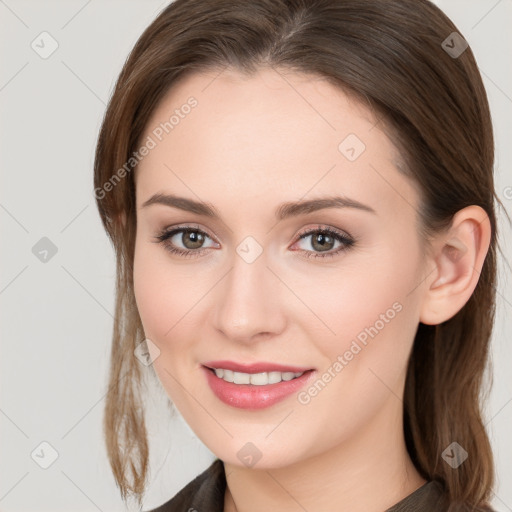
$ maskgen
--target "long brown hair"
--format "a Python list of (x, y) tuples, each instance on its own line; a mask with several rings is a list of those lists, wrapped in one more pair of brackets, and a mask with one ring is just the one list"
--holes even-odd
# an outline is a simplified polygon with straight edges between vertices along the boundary
[[(140, 37), (124, 65), (107, 108), (98, 138), (94, 168), (95, 195), (102, 221), (115, 249), (117, 260), (116, 304), (110, 365), (109, 388), (105, 406), (104, 429), (109, 460), (122, 497), (135, 496), (141, 504), (148, 474), (148, 452), (141, 383), (144, 368), (134, 356), (134, 348), (145, 338), (134, 298), (133, 267), (136, 219), (133, 157), (152, 112), (177, 79), (191, 72), (229, 67), (250, 74), (263, 65), (321, 76), (369, 105), (388, 128), (406, 164), (402, 172), (413, 180), (421, 194), (420, 228), (425, 239), (450, 225), (454, 213), (468, 205), (479, 205), (487, 212), (492, 229), (491, 242), (476, 289), (464, 307), (452, 318), (437, 326), (419, 324), (409, 363), (404, 396), (404, 429), (407, 447), (414, 464), (425, 479), (440, 481), (446, 489), (451, 511), (488, 506), (494, 482), (494, 468), (491, 448), (482, 419), (482, 386), (494, 320), (497, 234), (494, 200), (502, 205), (494, 190), (493, 175), (494, 147), (492, 125), (486, 93), (471, 48), (455, 56), (442, 43), (458, 30), (442, 11), (426, 0), (176, 0), (164, 9)], [(466, 461), (455, 470), (442, 459), (441, 452), (455, 440), (470, 454)], [(126, 225), (120, 223), (120, 215), (125, 214)]]

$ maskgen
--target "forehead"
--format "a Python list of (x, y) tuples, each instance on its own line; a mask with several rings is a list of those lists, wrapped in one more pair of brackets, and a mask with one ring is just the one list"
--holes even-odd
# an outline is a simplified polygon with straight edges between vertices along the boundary
[[(229, 68), (225, 70), (188, 74), (173, 85), (161, 101), (146, 124), (146, 136), (154, 132), (157, 140), (171, 134), (177, 143), (193, 131), (219, 139), (231, 139), (234, 146), (245, 136), (259, 142), (265, 139), (265, 147), (279, 145), (285, 151), (292, 141), (300, 142), (310, 149), (317, 146), (318, 139), (324, 139), (326, 144), (335, 143), (345, 134), (353, 133), (366, 140), (378, 121), (369, 108), (323, 78), (318, 76), (270, 68), (260, 68), (256, 73), (248, 75)], [(196, 103), (193, 108), (188, 105), (192, 102)], [(247, 145), (248, 153), (252, 145)]]
[[(249, 76), (230, 69), (191, 74), (182, 79), (170, 89), (148, 120), (142, 141), (153, 140), (152, 149), (140, 162), (136, 171), (137, 186), (145, 195), (170, 188), (209, 197), (227, 193), (227, 187), (248, 196), (275, 191), (277, 195), (292, 199), (328, 192), (348, 192), (358, 187), (361, 199), (390, 203), (397, 200), (397, 189), (409, 186), (396, 169), (398, 153), (369, 107), (326, 80), (315, 76), (265, 68)], [(138, 194), (139, 203), (145, 199)]]

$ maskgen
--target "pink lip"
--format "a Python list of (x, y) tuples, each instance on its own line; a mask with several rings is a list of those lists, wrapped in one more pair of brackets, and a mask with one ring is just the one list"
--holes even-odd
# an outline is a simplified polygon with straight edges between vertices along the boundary
[(211, 368), (220, 368), (245, 373), (259, 373), (275, 371), (286, 372), (292, 372), (296, 373), (311, 370), (311, 368), (284, 365), (267, 362), (261, 362), (249, 364), (237, 363), (226, 360), (222, 360), (218, 361), (209, 361), (202, 364), (205, 366)]
[[(212, 391), (223, 403), (237, 408), (257, 410), (269, 407), (295, 393), (309, 382), (316, 372), (313, 370), (306, 370), (304, 374), (297, 378), (287, 381), (282, 381), (278, 383), (259, 386), (248, 384), (236, 384), (227, 382), (215, 375), (215, 372), (206, 366), (201, 366), (204, 372), (208, 383)], [(293, 370), (278, 370), (274, 364), (273, 367), (274, 371), (295, 371)], [(217, 368), (233, 369), (228, 368), (224, 365), (218, 365)], [(260, 373), (258, 372), (250, 372), (246, 370), (245, 373)], [(304, 371), (298, 368), (297, 372)], [(241, 365), (236, 365), (238, 369)]]

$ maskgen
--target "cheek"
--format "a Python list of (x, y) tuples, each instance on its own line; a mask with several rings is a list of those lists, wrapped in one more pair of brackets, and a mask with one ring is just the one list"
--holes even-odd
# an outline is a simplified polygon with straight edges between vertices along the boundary
[(180, 303), (184, 299), (183, 292), (187, 294), (187, 289), (177, 278), (176, 272), (172, 272), (172, 267), (166, 260), (164, 250), (154, 244), (147, 244), (137, 242), (135, 248), (133, 277), (134, 281), (134, 292), (139, 314), (147, 337), (154, 340), (162, 348), (161, 344), (172, 331), (173, 326), (178, 320), (181, 312)]
[[(158, 348), (162, 357), (158, 357), (154, 362), (155, 369), (161, 374), (160, 367), (165, 364), (167, 368), (173, 372), (185, 372), (195, 366), (196, 335), (203, 326), (202, 321), (200, 303), (208, 288), (208, 268), (198, 272), (196, 267), (187, 263), (181, 264), (175, 261), (170, 261), (170, 256), (161, 245), (136, 241), (133, 276), (135, 300), (146, 338), (150, 339)], [(167, 376), (161, 375), (164, 380)]]
[(345, 268), (326, 282), (323, 294), (316, 292), (316, 301), (311, 303), (313, 311), (321, 317), (329, 328), (330, 333), (324, 330), (325, 335), (319, 338), (320, 348), (331, 362), (348, 351), (347, 359), (365, 360), (371, 358), (384, 362), (390, 353), (397, 355), (400, 351), (404, 357), (411, 345), (418, 322), (418, 294), (411, 293), (420, 277), (419, 261), (412, 253), (401, 261), (397, 261), (397, 255), (389, 251), (380, 255), (377, 263), (359, 261), (356, 267)]
[(187, 404), (186, 396), (177, 382), (186, 382), (185, 376), (190, 370), (187, 356), (190, 352), (189, 341), (192, 337), (182, 335), (192, 317), (186, 314), (194, 294), (190, 289), (191, 277), (177, 267), (170, 265), (163, 249), (147, 244), (136, 244), (133, 275), (135, 300), (145, 335), (153, 344), (148, 344), (153, 361), (153, 367), (164, 388), (175, 405), (181, 410), (186, 410)]
[(323, 365), (319, 369), (318, 379), (298, 396), (299, 403), (312, 408), (311, 417), (325, 416), (322, 435), (333, 438), (353, 433), (369, 420), (389, 400), (394, 400), (401, 395), (408, 358), (418, 323), (418, 296), (411, 292), (412, 285), (419, 272), (417, 261), (412, 259), (399, 265), (391, 254), (388, 258), (381, 258), (378, 265), (364, 265), (361, 269), (351, 268), (349, 272), (343, 272), (338, 280), (330, 280), (326, 293), (317, 295), (316, 307), (321, 317), (335, 334), (325, 331), (323, 335), (315, 338), (315, 344), (323, 356)]

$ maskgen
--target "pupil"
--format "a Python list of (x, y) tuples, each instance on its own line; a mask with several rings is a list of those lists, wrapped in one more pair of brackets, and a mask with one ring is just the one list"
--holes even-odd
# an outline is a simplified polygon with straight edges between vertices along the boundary
[(202, 235), (196, 232), (191, 231), (191, 232), (184, 233), (186, 237), (188, 237), (189, 244), (191, 244), (192, 248), (196, 248), (201, 245), (202, 241)]
[(315, 239), (316, 244), (317, 244), (321, 247), (319, 248), (324, 248), (330, 243), (332, 243), (333, 242), (329, 239), (332, 238), (328, 235), (326, 235), (321, 233), (317, 235), (317, 237)]

